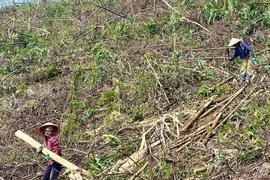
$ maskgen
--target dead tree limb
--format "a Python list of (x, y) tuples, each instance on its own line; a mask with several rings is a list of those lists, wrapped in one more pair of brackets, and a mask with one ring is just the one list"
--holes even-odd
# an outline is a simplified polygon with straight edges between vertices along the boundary
[(195, 173), (197, 173), (202, 172), (207, 170), (207, 167), (199, 167), (201, 168), (196, 168), (192, 171)]
[(220, 109), (218, 113), (223, 111), (237, 96), (242, 93), (242, 92), (246, 87), (248, 84), (244, 84), (246, 85), (240, 89), (234, 94), (231, 96), (229, 101)]
[[(189, 22), (199, 26), (200, 27), (210, 33), (210, 31), (206, 28), (200, 24), (194, 21), (187, 19), (189, 18), (183, 17), (182, 16), (183, 19)], [(162, 0), (165, 4), (173, 10), (180, 15), (181, 15), (180, 12), (179, 12), (168, 3), (167, 1), (163, 0)]]
[(191, 141), (191, 137), (194, 137), (199, 135), (205, 132), (206, 131), (206, 127), (214, 123), (212, 122), (211, 122), (207, 124), (202, 126), (199, 128), (194, 132), (186, 136), (182, 139), (181, 139), (176, 142), (173, 143), (175, 144), (170, 145), (169, 149), (172, 149), (177, 147), (189, 141), (190, 139)]
[[(231, 112), (217, 125), (213, 131), (213, 134), (217, 129), (217, 128), (223, 124), (229, 119), (230, 119), (236, 110), (249, 98), (252, 93), (251, 93), (245, 97)], [(253, 95), (253, 100), (254, 98), (257, 94), (258, 94), (264, 90), (260, 90), (256, 92), (255, 95), (254, 97)]]
[[(212, 127), (211, 125), (212, 130), (217, 126), (218, 122), (221, 118), (222, 116), (222, 112), (220, 112), (216, 117), (214, 121), (213, 122)], [(202, 141), (203, 144), (205, 145), (210, 137), (212, 133), (212, 131), (209, 131), (206, 135)]]
[(212, 103), (214, 104), (219, 103), (225, 100), (229, 97), (231, 96), (229, 95), (225, 95), (227, 96), (223, 96), (216, 99), (214, 99)]
[(130, 179), (131, 180), (135, 179), (146, 167), (148, 165), (149, 161), (147, 161), (142, 168), (133, 175)]
[(200, 109), (193, 118), (189, 120), (189, 122), (185, 125), (184, 126), (180, 131), (181, 132), (186, 132), (191, 125), (199, 118), (208, 106), (212, 103), (212, 99), (205, 104), (205, 105), (200, 108)]
[(19, 70), (15, 70), (9, 74), (0, 81), (1, 84), (5, 79), (6, 79), (13, 74)]
[(219, 107), (230, 100), (231, 99), (227, 96), (223, 96), (226, 97), (228, 97), (221, 102), (222, 103), (217, 104), (211, 108), (206, 111), (205, 113), (200, 116), (200, 118), (203, 118), (210, 114), (212, 112)]
[(226, 83), (232, 79), (233, 79), (234, 76), (230, 76), (230, 77), (219, 83), (209, 89), (210, 91), (214, 91), (217, 87), (222, 85)]
[(149, 60), (148, 59), (147, 57), (148, 66), (149, 65), (153, 72), (160, 87), (163, 92), (164, 95), (168, 103), (170, 104), (170, 102), (163, 88), (163, 86), (160, 82), (157, 74), (151, 64)]
[(198, 140), (200, 136), (197, 136), (187, 142), (179, 148), (178, 149), (177, 148), (175, 152), (177, 153), (178, 152), (182, 150), (189, 145), (194, 141)]

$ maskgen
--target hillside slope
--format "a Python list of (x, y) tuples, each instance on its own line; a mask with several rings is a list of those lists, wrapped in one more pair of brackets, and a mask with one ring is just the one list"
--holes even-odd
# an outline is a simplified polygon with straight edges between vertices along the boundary
[[(248, 1), (202, 0), (196, 2), (189, 0), (181, 2), (173, 1), (120, 1), (87, 1), (86, 0), (54, 3), (28, 4), (0, 10), (0, 80), (1, 84), (0, 91), (0, 177), (7, 179), (40, 179), (47, 164), (46, 158), (36, 154), (35, 149), (15, 136), (16, 130), (21, 130), (38, 141), (43, 142), (36, 134), (36, 129), (42, 124), (50, 122), (60, 125), (62, 132), (59, 137), (63, 151), (63, 157), (80, 167), (89, 171), (88, 179), (231, 179), (262, 178), (269, 167), (269, 141), (270, 133), (269, 68), (270, 24), (269, 4), (259, 3), (255, 0)], [(257, 66), (250, 82), (244, 83), (239, 82), (239, 69), (242, 63), (240, 59), (230, 62), (226, 59), (235, 52), (227, 46), (232, 37), (241, 38), (253, 47), (256, 55), (260, 62)], [(194, 120), (193, 124), (187, 128), (187, 123)], [(61, 179), (66, 178), (62, 170)]]

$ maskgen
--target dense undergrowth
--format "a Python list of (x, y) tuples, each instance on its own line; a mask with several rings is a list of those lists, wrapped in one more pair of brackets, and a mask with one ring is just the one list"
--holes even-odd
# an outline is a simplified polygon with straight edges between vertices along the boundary
[[(181, 112), (186, 111), (192, 113), (204, 102), (213, 96), (218, 97), (231, 94), (238, 88), (237, 75), (241, 60), (228, 63), (226, 47), (231, 37), (239, 37), (251, 44), (260, 62), (254, 82), (244, 93), (255, 92), (263, 88), (265, 92), (254, 98), (249, 104), (238, 109), (215, 136), (211, 146), (217, 152), (222, 149), (237, 150), (227, 156), (216, 153), (210, 169), (197, 173), (190, 169), (207, 164), (202, 159), (207, 153), (208, 149), (198, 151), (193, 148), (187, 149), (177, 155), (177, 163), (164, 154), (163, 158), (154, 160), (140, 177), (142, 179), (182, 179), (192, 177), (211, 179), (217, 176), (217, 172), (230, 172), (222, 177), (231, 178), (244, 165), (261, 159), (248, 153), (256, 149), (266, 150), (269, 135), (269, 82), (268, 75), (265, 82), (260, 82), (259, 78), (269, 72), (270, 21), (269, 4), (260, 3), (256, 0), (243, 1), (238, 0), (184, 1), (144, 1), (140, 0), (130, 1), (97, 1), (87, 0), (75, 1), (71, 0), (53, 3), (29, 4), (6, 8), (0, 15), (1, 25), (0, 34), (0, 112), (0, 145), (1, 149), (0, 164), (0, 174), (6, 179), (16, 179), (21, 176), (25, 179), (33, 179), (40, 176), (42, 170), (39, 165), (46, 165), (46, 160), (36, 155), (31, 148), (14, 137), (14, 131), (21, 129), (36, 139), (35, 130), (39, 125), (49, 121), (60, 125), (62, 129), (60, 137), (64, 153), (64, 157), (90, 172), (89, 179), (127, 179), (131, 174), (110, 174), (108, 170), (120, 159), (129, 156), (139, 148), (142, 132), (132, 131), (119, 137), (121, 141), (104, 138), (104, 134), (116, 135), (121, 129), (154, 116), (159, 116), (177, 109)], [(220, 86), (213, 92), (209, 88), (227, 78), (231, 74), (236, 75), (231, 83)], [(180, 122), (185, 123), (185, 116), (179, 115)], [(196, 123), (192, 130), (200, 125)], [(143, 165), (137, 164), (137, 170)], [(229, 164), (233, 160), (237, 163)], [(234, 50), (230, 50), (231, 56)]]

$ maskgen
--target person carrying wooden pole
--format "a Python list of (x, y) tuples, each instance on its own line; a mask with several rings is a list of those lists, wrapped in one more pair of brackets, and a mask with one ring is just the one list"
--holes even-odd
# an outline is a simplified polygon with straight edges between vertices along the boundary
[[(44, 147), (42, 151), (41, 152), (42, 153), (46, 156), (49, 157), (57, 162), (63, 166), (67, 168), (66, 172), (68, 176), (71, 180), (83, 180), (83, 178), (81, 175), (87, 176), (87, 177), (89, 176), (89, 172), (87, 170), (80, 168), (79, 167), (56, 154), (45, 147), (43, 146)], [(42, 145), (38, 142), (25, 133), (20, 130), (15, 131), (15, 135), (29, 144), (33, 147), (37, 149), (38, 153), (39, 152), (41, 151), (39, 150)], [(48, 154), (50, 155), (47, 155)]]
[[(62, 152), (61, 150), (59, 141), (57, 137), (55, 136), (58, 135), (60, 132), (60, 128), (56, 125), (52, 123), (48, 122), (49, 123), (46, 123), (37, 129), (37, 134), (43, 137), (44, 137), (44, 141), (43, 146), (40, 146), (37, 150), (38, 153), (42, 153), (43, 148), (45, 147), (49, 150), (53, 152), (59, 156), (62, 157)], [(49, 154), (45, 154), (46, 158), (48, 161), (48, 165), (43, 175), (43, 176), (42, 180), (56, 180), (62, 168), (62, 165), (59, 163), (50, 158), (50, 156)]]

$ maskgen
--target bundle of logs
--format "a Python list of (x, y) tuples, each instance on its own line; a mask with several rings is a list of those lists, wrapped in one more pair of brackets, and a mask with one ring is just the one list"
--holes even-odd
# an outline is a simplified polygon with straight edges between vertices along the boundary
[[(236, 110), (249, 104), (262, 90), (255, 92), (251, 92), (244, 97), (239, 103), (234, 103), (235, 107), (233, 109), (230, 105), (245, 89), (248, 84), (246, 84), (230, 95), (216, 98), (212, 97), (202, 104), (193, 116), (187, 120), (185, 124), (181, 124), (178, 118), (179, 110), (166, 114), (161, 117), (157, 117), (142, 121), (120, 130), (118, 134), (131, 129), (149, 129), (143, 132), (141, 144), (139, 150), (134, 153), (126, 159), (120, 160), (115, 164), (110, 173), (128, 173), (133, 175), (130, 179), (133, 179), (141, 173), (145, 169), (149, 162), (147, 159), (149, 155), (153, 158), (158, 157), (152, 153), (163, 153), (159, 150), (155, 151), (155, 147), (166, 147), (166, 150), (176, 154), (194, 142), (204, 147), (213, 135), (224, 122), (228, 121), (234, 114)], [(194, 130), (194, 128), (190, 129), (194, 124), (194, 123), (199, 121), (202, 122), (208, 116), (208, 122)], [(233, 76), (209, 89), (213, 92), (216, 87), (226, 83), (233, 78)], [(145, 162), (139, 171), (134, 172), (134, 166), (144, 162)], [(204, 167), (196, 170), (200, 171), (207, 170)], [(227, 108), (231, 109), (228, 112)]]

